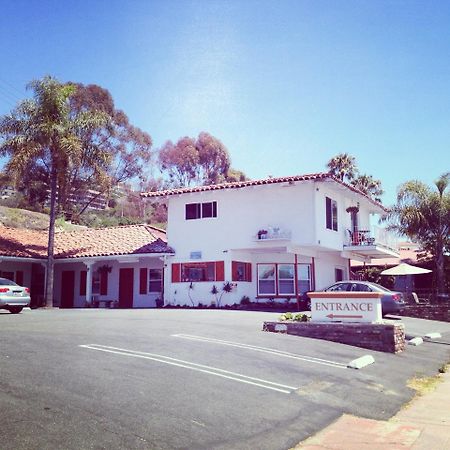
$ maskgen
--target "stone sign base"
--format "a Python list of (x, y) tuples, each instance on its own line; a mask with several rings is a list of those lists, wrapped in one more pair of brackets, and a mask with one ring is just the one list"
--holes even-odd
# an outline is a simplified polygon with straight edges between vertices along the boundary
[(285, 333), (305, 337), (327, 340), (383, 352), (398, 353), (405, 349), (405, 328), (403, 324), (380, 324), (358, 323), (329, 323), (295, 322), (264, 322), (263, 327), (263, 331)]

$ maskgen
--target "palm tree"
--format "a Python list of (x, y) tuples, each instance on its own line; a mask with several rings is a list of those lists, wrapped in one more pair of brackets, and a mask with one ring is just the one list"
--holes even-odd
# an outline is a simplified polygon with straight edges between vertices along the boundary
[(370, 175), (362, 174), (364, 175), (359, 175), (351, 181), (351, 185), (370, 197), (379, 202), (381, 202), (381, 196), (384, 192), (381, 187), (381, 181), (375, 179)]
[(327, 164), (327, 168), (329, 169), (329, 173), (342, 181), (351, 182), (357, 173), (356, 162), (354, 157), (346, 153), (341, 153), (331, 159)]
[(436, 286), (438, 292), (443, 292), (445, 288), (444, 254), (450, 250), (450, 193), (446, 190), (450, 185), (450, 172), (442, 175), (434, 182), (436, 190), (419, 181), (408, 181), (400, 186), (397, 196), (397, 204), (392, 207), (385, 219), (389, 224), (388, 228), (408, 237), (422, 245), (423, 249), (433, 256), (436, 269)]
[[(11, 113), (0, 118), (0, 135), (3, 139), (0, 143), (0, 155), (6, 155), (10, 157), (5, 170), (17, 181), (24, 173), (33, 161), (42, 161), (48, 168), (50, 175), (50, 211), (48, 241), (48, 255), (45, 299), (47, 307), (51, 307), (53, 303), (54, 265), (54, 245), (56, 210), (56, 201), (59, 190), (64, 185), (67, 173), (70, 167), (80, 165), (85, 147), (82, 137), (85, 133), (96, 129), (106, 124), (109, 118), (105, 113), (97, 112), (82, 112), (78, 114), (71, 113), (69, 102), (70, 96), (74, 93), (76, 88), (72, 85), (62, 84), (52, 77), (47, 77), (31, 82), (28, 87), (35, 91), (32, 99), (22, 101)], [(94, 140), (88, 150), (93, 156), (92, 163), (97, 165), (96, 170), (101, 172), (107, 163), (109, 155), (104, 153)]]

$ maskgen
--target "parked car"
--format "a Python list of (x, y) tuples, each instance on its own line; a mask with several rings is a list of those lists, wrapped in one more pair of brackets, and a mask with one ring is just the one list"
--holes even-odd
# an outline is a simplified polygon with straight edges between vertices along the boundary
[(30, 292), (29, 288), (20, 286), (14, 282), (8, 279), (4, 278), (0, 278), (0, 309), (4, 309), (8, 310), (11, 314), (17, 314), (21, 312), (23, 308), (29, 306), (31, 300), (30, 297)]
[(348, 291), (355, 292), (379, 292), (383, 293), (383, 297), (381, 297), (382, 313), (383, 316), (387, 314), (395, 314), (401, 312), (405, 305), (405, 301), (401, 292), (392, 291), (376, 283), (364, 281), (349, 280), (347, 281), (343, 281), (337, 282), (325, 289), (323, 291), (332, 292)]

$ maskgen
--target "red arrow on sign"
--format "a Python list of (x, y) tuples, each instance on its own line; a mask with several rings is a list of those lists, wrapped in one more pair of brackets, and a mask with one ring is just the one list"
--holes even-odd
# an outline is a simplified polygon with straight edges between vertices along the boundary
[(330, 318), (332, 319), (335, 318), (361, 318), (364, 316), (360, 315), (342, 315), (330, 314), (325, 317)]

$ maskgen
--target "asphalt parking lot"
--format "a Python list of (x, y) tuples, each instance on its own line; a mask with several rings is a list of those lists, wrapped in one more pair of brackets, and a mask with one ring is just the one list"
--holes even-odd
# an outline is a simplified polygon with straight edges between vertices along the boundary
[[(275, 320), (280, 314), (256, 312), (204, 310), (97, 310), (27, 310), (16, 316), (0, 310), (0, 423), (3, 449), (287, 449), (326, 426), (344, 413), (377, 419), (387, 419), (396, 413), (414, 394), (405, 384), (411, 377), (436, 374), (441, 365), (450, 361), (450, 324), (402, 317), (408, 336), (420, 336), (432, 332), (440, 332), (443, 338), (417, 347), (408, 346), (406, 351), (398, 355), (382, 353), (330, 342), (261, 331), (263, 320)], [(373, 355), (375, 363), (360, 370), (349, 369), (345, 366), (352, 360), (367, 354)]]

